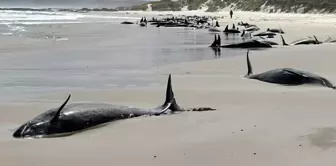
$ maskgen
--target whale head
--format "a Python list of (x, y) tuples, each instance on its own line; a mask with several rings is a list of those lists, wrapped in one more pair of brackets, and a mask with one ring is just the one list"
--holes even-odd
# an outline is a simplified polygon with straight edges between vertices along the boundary
[(69, 95), (67, 99), (61, 106), (61, 107), (54, 109), (52, 109), (44, 113), (43, 113), (30, 121), (29, 121), (22, 125), (13, 133), (13, 137), (16, 138), (37, 137), (41, 137), (47, 135), (53, 134), (54, 133), (58, 133), (58, 131), (61, 127), (60, 126), (61, 124), (59, 120), (59, 117), (62, 110), (70, 99), (71, 95)]
[(31, 121), (33, 122), (28, 122), (22, 125), (13, 133), (13, 137), (18, 138), (36, 137), (38, 137), (49, 134), (50, 128), (51, 125), (49, 121)]

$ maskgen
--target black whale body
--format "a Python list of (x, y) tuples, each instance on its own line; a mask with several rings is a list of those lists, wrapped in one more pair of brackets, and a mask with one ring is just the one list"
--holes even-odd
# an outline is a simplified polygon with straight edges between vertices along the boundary
[(223, 48), (272, 48), (271, 44), (261, 41), (255, 40), (250, 40), (248, 41), (237, 43), (225, 45), (220, 46)]
[(134, 23), (129, 21), (125, 21), (120, 24), (122, 24), (131, 25), (129, 24), (134, 24)]
[(310, 84), (319, 85), (327, 87), (334, 89), (336, 88), (330, 81), (325, 78), (315, 74), (297, 69), (289, 68), (280, 68), (271, 70), (261, 73), (257, 74), (253, 74), (252, 66), (250, 62), (249, 55), (249, 49), (247, 52), (247, 61), (248, 71), (245, 77), (250, 79), (254, 79), (265, 82), (278, 84), (287, 85), (297, 85)]
[(240, 31), (234, 28), (230, 29), (228, 29), (228, 25), (227, 25), (224, 30), (223, 32), (227, 34), (235, 34), (240, 33)]
[(213, 43), (209, 46), (211, 47), (215, 47), (228, 48), (256, 48), (254, 49), (263, 48), (272, 48), (272, 45), (268, 43), (262, 41), (254, 40), (250, 40), (238, 43), (223, 45), (221, 45), (221, 41), (220, 36), (219, 34), (217, 39), (215, 34), (215, 39)]
[(255, 36), (265, 36), (272, 37), (276, 35), (276, 33), (265, 31), (266, 32), (262, 32), (252, 35)]
[[(114, 121), (124, 119), (142, 116), (158, 116), (164, 114), (169, 110), (173, 112), (178, 111), (187, 111), (177, 105), (171, 85), (171, 76), (169, 75), (166, 94), (166, 100), (163, 105), (153, 109), (145, 109), (133, 107), (103, 103), (77, 103), (66, 105), (70, 98), (70, 95), (60, 108), (54, 108), (43, 113), (34, 118), (21, 126), (13, 133), (13, 137), (18, 138), (24, 138), (28, 137), (33, 138), (64, 136), (70, 135), (74, 133), (95, 127)], [(215, 110), (210, 108), (196, 108), (192, 111), (196, 111)]]
[(328, 37), (328, 39), (323, 42), (325, 43), (336, 43), (336, 39), (334, 38)]
[(267, 31), (270, 32), (282, 34), (284, 34), (284, 32), (280, 27), (279, 29), (275, 28), (268, 28)]

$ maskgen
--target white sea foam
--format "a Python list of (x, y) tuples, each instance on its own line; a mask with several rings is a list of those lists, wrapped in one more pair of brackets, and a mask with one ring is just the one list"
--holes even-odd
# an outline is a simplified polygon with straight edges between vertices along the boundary
[(94, 21), (94, 22), (98, 20), (101, 21), (106, 21), (110, 22), (124, 20), (135, 20), (139, 18), (135, 16), (117, 15), (109, 13), (101, 12), (80, 13), (68, 12), (55, 12), (49, 11), (51, 12), (43, 11), (22, 11), (0, 10), (0, 24), (21, 24), (25, 25), (40, 24), (51, 24), (74, 23), (78, 23)]
[(5, 36), (9, 36), (14, 34), (10, 32), (6, 33), (1, 33), (0, 35)]
[(39, 21), (52, 20), (75, 20), (84, 16), (74, 13), (70, 13), (54, 12), (26, 11), (12, 11), (2, 10), (4, 11), (0, 11), (0, 21), (30, 21), (41, 20)]
[(26, 31), (24, 27), (19, 25), (11, 24), (6, 24), (8, 28), (11, 32), (16, 33), (25, 32)]
[(13, 22), (13, 24), (16, 24), (29, 25), (45, 24), (60, 24), (69, 23), (73, 24), (78, 23), (83, 23), (80, 21), (28, 21), (30, 22), (26, 21), (28, 22)]

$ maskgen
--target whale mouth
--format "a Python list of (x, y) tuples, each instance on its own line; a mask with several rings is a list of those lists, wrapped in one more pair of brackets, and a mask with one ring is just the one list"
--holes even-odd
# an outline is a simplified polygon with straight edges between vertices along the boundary
[(29, 131), (28, 125), (23, 125), (17, 129), (13, 134), (13, 137), (18, 138), (22, 138), (28, 136), (28, 135), (24, 133), (30, 132)]

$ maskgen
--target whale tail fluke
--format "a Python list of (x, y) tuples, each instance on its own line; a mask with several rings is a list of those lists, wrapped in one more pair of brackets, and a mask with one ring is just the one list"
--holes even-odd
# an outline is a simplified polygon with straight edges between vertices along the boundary
[(249, 50), (247, 50), (246, 61), (247, 59), (247, 65), (248, 71), (246, 75), (244, 76), (247, 77), (253, 74), (253, 71), (251, 63), (249, 57)]
[(288, 45), (285, 41), (282, 35), (280, 35), (282, 40), (282, 42), (284, 46), (288, 46)]

